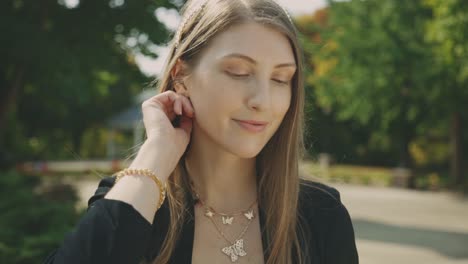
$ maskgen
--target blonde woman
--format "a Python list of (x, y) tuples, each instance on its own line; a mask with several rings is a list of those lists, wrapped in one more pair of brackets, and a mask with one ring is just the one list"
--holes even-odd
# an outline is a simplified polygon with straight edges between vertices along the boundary
[(168, 61), (158, 83), (159, 94), (141, 104), (147, 137), (129, 168), (102, 180), (94, 196), (90, 198), (88, 211), (58, 249), (49, 256), (46, 263), (245, 263), (281, 263), (356, 264), (358, 260), (352, 223), (337, 190), (323, 184), (301, 180), (298, 174), (298, 163), (302, 156), (303, 113), (304, 99), (302, 53), (295, 28), (287, 12), (273, 0), (203, 0), (189, 2), (184, 6), (182, 23), (173, 40)]

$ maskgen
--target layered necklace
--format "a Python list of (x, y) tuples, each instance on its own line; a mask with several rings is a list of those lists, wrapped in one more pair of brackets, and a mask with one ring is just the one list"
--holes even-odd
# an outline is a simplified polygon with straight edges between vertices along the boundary
[[(248, 229), (252, 221), (255, 217), (254, 209), (253, 208), (257, 201), (256, 199), (246, 210), (238, 211), (240, 212), (224, 213), (218, 212), (213, 208), (204, 203), (199, 194), (195, 190), (192, 180), (190, 183), (192, 191), (203, 208), (205, 212), (204, 215), (206, 217), (212, 222), (215, 227), (217, 231), (221, 236), (228, 244), (227, 246), (221, 248), (221, 250), (225, 255), (229, 257), (232, 262), (236, 262), (239, 258), (248, 255), (244, 248), (244, 241), (243, 237)], [(238, 217), (247, 219), (247, 223), (239, 234), (235, 238), (234, 240), (229, 239), (223, 231), (220, 225), (216, 224), (215, 218), (221, 218), (223, 226), (226, 228), (232, 225), (237, 222), (241, 222)]]

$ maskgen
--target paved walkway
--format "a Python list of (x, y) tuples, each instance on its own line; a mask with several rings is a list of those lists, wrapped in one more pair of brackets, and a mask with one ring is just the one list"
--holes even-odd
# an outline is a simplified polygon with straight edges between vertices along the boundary
[[(354, 225), (361, 264), (468, 264), (468, 199), (447, 192), (423, 192), (400, 189), (337, 184), (329, 183), (340, 191), (343, 201), (351, 215)], [(83, 181), (78, 184), (79, 194), (84, 203), (92, 195), (97, 185), (97, 181)]]
[(391, 188), (381, 188), (336, 184), (330, 184), (338, 189), (341, 193), (343, 202), (349, 210), (354, 224), (361, 264), (417, 264), (421, 263), (428, 264), (468, 264), (468, 198), (445, 192), (425, 192)]

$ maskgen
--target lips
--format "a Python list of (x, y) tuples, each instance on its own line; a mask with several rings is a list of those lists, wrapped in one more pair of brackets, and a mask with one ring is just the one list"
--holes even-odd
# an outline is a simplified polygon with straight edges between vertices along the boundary
[(237, 121), (250, 124), (255, 125), (266, 125), (269, 123), (267, 122), (260, 121), (250, 120), (235, 120)]
[(267, 126), (268, 124), (268, 122), (251, 120), (236, 120), (234, 119), (239, 126), (246, 130), (250, 132), (260, 132), (264, 130)]

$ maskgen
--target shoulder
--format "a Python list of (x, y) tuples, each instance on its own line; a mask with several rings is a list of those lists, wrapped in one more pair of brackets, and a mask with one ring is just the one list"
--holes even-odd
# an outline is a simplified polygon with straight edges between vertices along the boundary
[(301, 180), (300, 184), (299, 203), (299, 213), (301, 225), (301, 229), (311, 235), (308, 240), (313, 251), (317, 252), (328, 263), (340, 263), (355, 264), (359, 263), (355, 240), (354, 229), (350, 215), (347, 209), (341, 200), (340, 193), (336, 188), (317, 182), (305, 180)]
[(300, 182), (299, 201), (299, 205), (304, 208), (311, 209), (336, 209), (342, 206), (340, 192), (335, 188), (322, 183), (317, 182), (303, 179), (301, 179)]
[(329, 236), (332, 229), (333, 230), (352, 229), (352, 224), (350, 216), (347, 209), (341, 200), (340, 193), (336, 188), (329, 186), (325, 184), (306, 180), (301, 180), (298, 208), (299, 215), (304, 224), (319, 233), (323, 233), (324, 236)]

